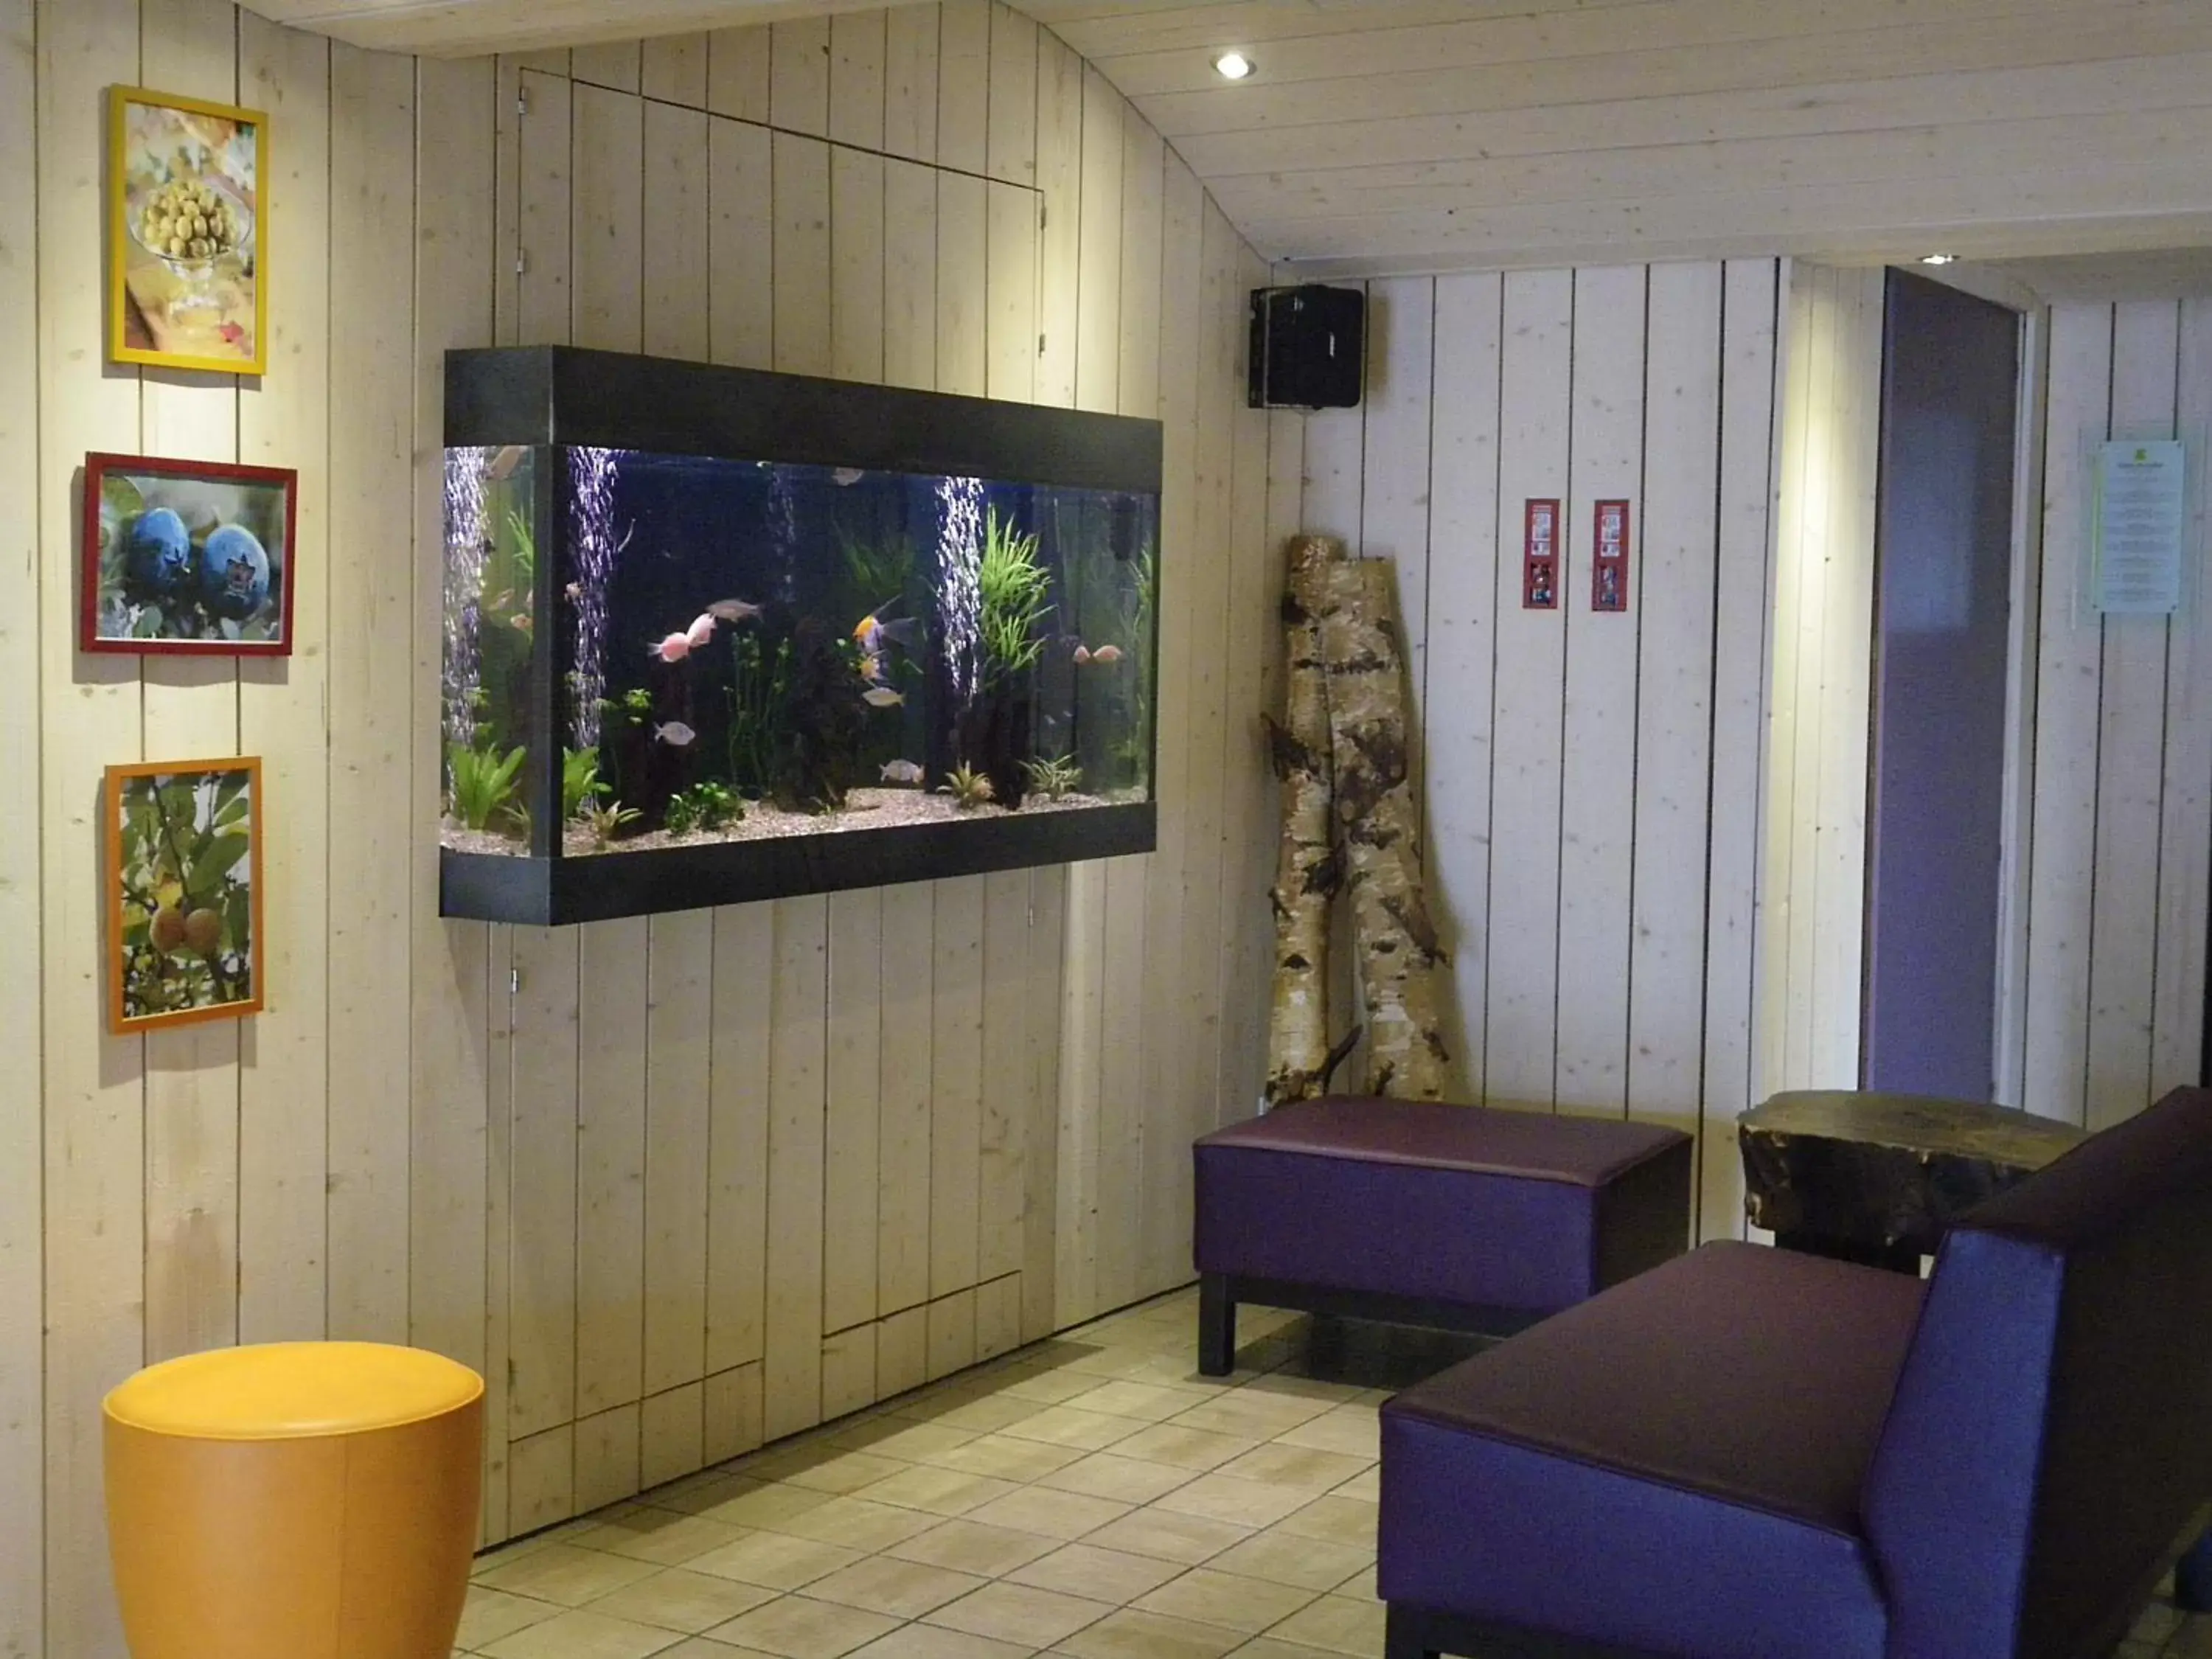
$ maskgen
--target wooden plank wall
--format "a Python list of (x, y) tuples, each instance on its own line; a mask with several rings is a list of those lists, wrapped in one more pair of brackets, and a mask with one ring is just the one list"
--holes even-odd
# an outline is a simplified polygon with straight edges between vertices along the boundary
[[(1267, 465), (1300, 423), (1242, 409), (1243, 292), (1266, 275), (1179, 159), (1054, 36), (987, 0), (496, 60), (416, 64), (280, 28), (222, 0), (0, 0), (0, 149), (37, 163), (0, 179), (0, 471), (37, 510), (1, 531), (0, 883), (0, 1043), (43, 1063), (0, 1081), (0, 1342), (44, 1364), (0, 1367), (0, 1652), (120, 1659), (99, 1505), (99, 1399), (146, 1361), (230, 1340), (332, 1335), (416, 1341), (477, 1365), (490, 1381), (486, 1539), (538, 1527), (894, 1393), (1188, 1278), (1189, 1139), (1251, 1109), (1259, 1091), (1273, 823), (1257, 720), (1275, 687), (1273, 540), (1295, 520)], [(550, 932), (437, 920), (441, 359), (451, 345), (574, 342), (1159, 416), (1167, 422), (1160, 852), (1145, 857)], [(104, 368), (98, 287), (102, 90), (138, 82), (274, 112), (272, 372), (261, 383)], [(98, 975), (94, 805), (105, 763), (227, 750), (266, 757), (270, 1003), (252, 1022), (127, 1042), (105, 1036)], [(301, 470), (297, 653), (281, 664), (88, 659), (75, 652), (76, 473), (93, 448), (263, 460)]]
[[(2016, 1064), (2027, 1109), (2096, 1129), (2131, 1114), (2174, 1086), (2199, 1080), (2203, 1033), (2208, 884), (2212, 860), (2212, 618), (2200, 580), (2175, 618), (2100, 617), (2086, 606), (2090, 445), (2106, 438), (2181, 436), (2200, 445), (2212, 418), (2212, 297), (2057, 306), (2049, 313), (2041, 561), (2032, 663), (2031, 813), (2012, 868), (2026, 899), (2025, 1007)], [(2200, 489), (2195, 503), (2197, 556), (2203, 557), (2205, 503)]]
[(1789, 288), (1768, 738), (1769, 800), (1758, 947), (1761, 961), (1759, 1097), (1784, 1088), (1856, 1088), (1859, 1075), (1868, 750), (1875, 569), (1874, 520), (1884, 283), (1880, 269), (1844, 270), (1798, 264)]
[[(1453, 963), (1457, 1082), (1468, 1093), (1556, 1109), (1723, 1131), (1751, 1097), (1753, 910), (1780, 266), (1756, 260), (1371, 281), (1370, 382), (1363, 408), (1310, 416), (1303, 451), (1303, 526), (1395, 562), (1425, 787), (1427, 870)], [(1594, 501), (1615, 495), (1634, 502), (1632, 610), (1602, 616), (1589, 608)], [(1568, 553), (1557, 612), (1520, 606), (1523, 501), (1561, 498)], [(1741, 1211), (1732, 1133), (1705, 1134), (1700, 1231), (1735, 1235)]]

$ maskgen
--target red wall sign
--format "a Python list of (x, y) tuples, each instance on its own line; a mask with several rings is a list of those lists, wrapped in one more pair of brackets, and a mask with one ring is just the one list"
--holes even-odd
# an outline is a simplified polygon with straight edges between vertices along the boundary
[(1559, 608), (1560, 550), (1559, 538), (1560, 502), (1558, 499), (1529, 499), (1524, 502), (1523, 609), (1555, 610)]
[(1595, 502), (1591, 608), (1601, 612), (1625, 612), (1629, 609), (1630, 503), (1625, 500), (1601, 500)]

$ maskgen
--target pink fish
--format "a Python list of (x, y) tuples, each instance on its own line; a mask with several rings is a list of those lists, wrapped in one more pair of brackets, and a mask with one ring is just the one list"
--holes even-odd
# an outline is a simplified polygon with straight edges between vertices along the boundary
[(716, 625), (716, 617), (711, 613), (702, 613), (696, 618), (685, 635), (691, 649), (700, 649), (710, 643), (714, 636)]
[(1079, 665), (1086, 665), (1092, 660), (1093, 654), (1086, 646), (1079, 643), (1073, 654), (1073, 661)]
[(1110, 643), (1099, 647), (1091, 654), (1095, 662), (1109, 665), (1117, 662), (1121, 659), (1123, 653), (1118, 646)]
[(674, 663), (685, 659), (693, 647), (693, 642), (687, 633), (678, 632), (671, 634), (662, 640), (647, 647), (648, 656), (665, 663)]

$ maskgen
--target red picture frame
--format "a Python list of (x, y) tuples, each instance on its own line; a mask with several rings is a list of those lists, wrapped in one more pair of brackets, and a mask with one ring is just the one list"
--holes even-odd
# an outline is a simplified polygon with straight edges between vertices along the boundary
[(234, 656), (289, 656), (292, 653), (298, 482), (295, 470), (95, 452), (83, 464), (79, 647), (87, 653)]

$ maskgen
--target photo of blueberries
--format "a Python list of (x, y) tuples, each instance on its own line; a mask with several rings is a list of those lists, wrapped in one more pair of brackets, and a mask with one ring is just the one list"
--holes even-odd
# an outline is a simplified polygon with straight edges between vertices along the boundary
[(97, 455), (88, 458), (86, 472), (86, 585), (83, 647), (90, 651), (194, 651), (228, 654), (289, 654), (289, 594), (295, 475), (285, 471)]

